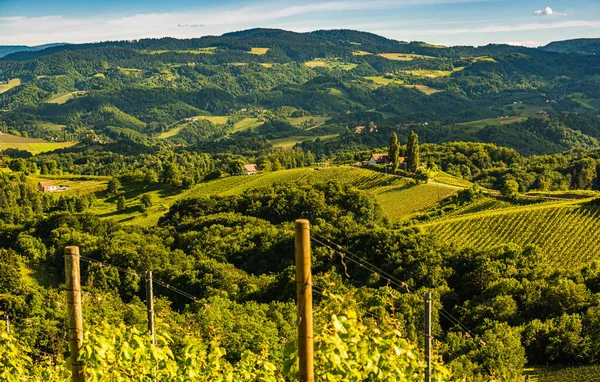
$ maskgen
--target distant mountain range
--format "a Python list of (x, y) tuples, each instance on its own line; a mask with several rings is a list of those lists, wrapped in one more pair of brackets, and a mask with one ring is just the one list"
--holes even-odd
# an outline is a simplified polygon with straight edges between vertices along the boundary
[[(244, 40), (268, 39), (273, 38), (275, 34), (279, 34), (278, 38), (284, 40), (286, 34), (295, 38), (300, 35), (305, 35), (306, 42), (314, 43), (311, 38), (321, 38), (329, 40), (350, 41), (360, 44), (375, 46), (384, 50), (403, 44), (426, 46), (429, 44), (415, 42), (411, 43), (392, 40), (370, 33), (347, 30), (321, 30), (303, 34), (278, 30), (258, 28), (244, 31), (227, 33), (221, 36), (206, 36), (200, 39), (207, 40), (235, 41)], [(17, 55), (8, 59), (32, 59), (40, 55), (29, 55), (25, 52), (37, 52), (48, 49), (42, 55), (52, 54), (66, 50), (79, 50), (97, 47), (130, 47), (134, 45), (141, 45), (147, 48), (163, 41), (178, 41), (171, 38), (162, 39), (146, 39), (130, 41), (108, 41), (97, 43), (78, 44), (58, 43), (52, 43), (35, 46), (13, 45), (0, 46), (0, 58), (16, 53), (26, 53), (22, 56)], [(600, 38), (583, 38), (553, 42), (538, 48), (544, 51), (567, 54), (587, 55), (592, 54), (600, 54)], [(200, 41), (198, 39), (178, 40), (179, 41)]]
[(552, 42), (545, 46), (540, 48), (542, 50), (560, 53), (569, 54), (578, 54), (582, 55), (593, 54), (600, 54), (600, 38), (589, 38), (585, 39), (577, 39), (561, 41)]
[(52, 47), (67, 45), (66, 43), (49, 43), (51, 44), (46, 44), (35, 46), (13, 45), (8, 45), (6, 46), (0, 45), (0, 58), (10, 54), (20, 52), (24, 52), (37, 51)]

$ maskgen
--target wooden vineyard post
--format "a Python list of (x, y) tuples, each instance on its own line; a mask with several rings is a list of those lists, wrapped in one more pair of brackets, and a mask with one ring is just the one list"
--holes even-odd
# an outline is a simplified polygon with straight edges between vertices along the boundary
[(312, 283), (311, 262), (310, 239), (310, 224), (308, 220), (304, 219), (298, 219), (295, 223), (295, 251), (296, 273), (297, 307), (298, 305), (298, 342), (299, 364), (299, 380), (302, 382), (314, 382), (313, 345)]
[(427, 363), (425, 375), (425, 382), (431, 382), (431, 371), (432, 367), (431, 352), (432, 339), (431, 332), (431, 316), (432, 296), (431, 292), (426, 292), (424, 296), (425, 297), (424, 306), (424, 344), (426, 361)]
[(65, 266), (65, 273), (67, 298), (69, 346), (70, 352), (72, 377), (71, 382), (84, 382), (85, 378), (83, 368), (83, 363), (78, 360), (80, 351), (83, 346), (83, 328), (80, 279), (80, 258), (79, 247), (75, 246), (68, 246), (64, 248)]
[(148, 330), (151, 336), (153, 346), (156, 345), (155, 334), (154, 312), (153, 297), (153, 286), (152, 271), (146, 271), (146, 294), (147, 306), (148, 326)]

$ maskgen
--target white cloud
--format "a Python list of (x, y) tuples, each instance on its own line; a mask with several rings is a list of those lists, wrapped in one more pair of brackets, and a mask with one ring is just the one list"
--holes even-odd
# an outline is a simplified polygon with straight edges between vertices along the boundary
[(546, 8), (539, 10), (535, 11), (532, 15), (539, 16), (567, 16), (567, 13), (554, 11), (551, 7), (547, 6)]

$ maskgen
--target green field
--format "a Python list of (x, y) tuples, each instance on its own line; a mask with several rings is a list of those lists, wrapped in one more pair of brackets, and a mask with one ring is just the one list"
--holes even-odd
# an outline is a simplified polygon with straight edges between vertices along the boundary
[(172, 129), (162, 133), (156, 137), (159, 139), (165, 139), (173, 137), (179, 134), (179, 133), (183, 128), (185, 126), (179, 126)]
[(382, 54), (378, 54), (378, 56), (391, 60), (400, 61), (411, 61), (415, 59), (433, 59), (436, 57), (415, 54), (395, 53), (380, 53)]
[(63, 104), (65, 103), (72, 98), (77, 95), (85, 94), (87, 92), (83, 91), (76, 91), (72, 92), (64, 93), (59, 93), (55, 95), (54, 95), (49, 99), (44, 102), (48, 103), (59, 104)]
[(260, 63), (261, 66), (267, 68), (272, 68), (274, 64), (272, 63)]
[(193, 118), (203, 119), (207, 120), (214, 124), (226, 124), (228, 121), (230, 117), (228, 116), (197, 116)]
[[(160, 217), (167, 211), (170, 206), (178, 200), (191, 197), (218, 195), (235, 195), (254, 188), (270, 186), (276, 183), (286, 183), (299, 181), (305, 184), (332, 181), (337, 181), (344, 184), (350, 184), (360, 189), (376, 193), (379, 189), (386, 190), (392, 187), (402, 187), (412, 182), (402, 178), (368, 170), (346, 166), (336, 166), (328, 168), (303, 168), (265, 173), (252, 176), (230, 176), (215, 180), (201, 183), (196, 185), (190, 190), (178, 193), (158, 188), (152, 189), (145, 189), (141, 186), (128, 190), (126, 194), (128, 210), (117, 213), (114, 198), (99, 200), (90, 211), (102, 217), (116, 220), (126, 224), (155, 225)], [(144, 193), (150, 194), (154, 204), (144, 214), (134, 207), (139, 205), (139, 200)]]
[(518, 116), (516, 117), (494, 118), (478, 120), (464, 123), (460, 123), (461, 126), (466, 126), (479, 128), (483, 128), (487, 126), (499, 126), (512, 123), (521, 122), (527, 118)]
[(421, 185), (397, 186), (387, 187), (374, 191), (375, 197), (380, 204), (386, 216), (390, 218), (392, 221), (406, 218), (415, 213), (427, 210), (438, 205), (440, 201), (457, 192), (456, 187), (439, 184), (423, 184)]
[(29, 151), (33, 154), (38, 154), (44, 152), (52, 151), (57, 149), (70, 147), (76, 144), (76, 142), (47, 142), (45, 141), (41, 143), (0, 143), (0, 151), (9, 148), (13, 148), (21, 150)]
[(54, 131), (59, 131), (63, 130), (66, 126), (67, 125), (60, 125), (45, 121), (37, 121), (36, 123), (39, 127)]
[(426, 95), (430, 95), (442, 91), (425, 85), (403, 85), (404, 87), (416, 89), (426, 94)]
[(55, 175), (37, 175), (35, 176), (28, 176), (28, 180), (34, 185), (37, 185), (41, 181), (51, 181), (56, 185), (61, 185), (71, 187), (68, 191), (56, 192), (50, 193), (53, 195), (63, 195), (82, 194), (94, 192), (98, 192), (106, 190), (109, 177), (95, 176), (83, 176), (67, 175), (63, 176)]
[(392, 78), (388, 78), (383, 76), (367, 76), (363, 78), (365, 78), (369, 80), (374, 82), (375, 84), (385, 86), (391, 84), (395, 84), (400, 85), (404, 84), (404, 81)]
[(262, 125), (264, 123), (255, 118), (251, 117), (247, 117), (239, 121), (234, 124), (234, 132), (241, 131), (249, 130), (253, 130)]
[(542, 369), (539, 372), (536, 368), (537, 377), (536, 382), (600, 382), (600, 366), (596, 365), (591, 366), (582, 366), (568, 367), (554, 370), (550, 368), (546, 370)]
[(372, 55), (372, 53), (366, 51), (358, 50), (357, 51), (353, 51), (352, 54), (356, 56), (361, 56)]
[(305, 62), (305, 66), (306, 65), (312, 68), (321, 67), (326, 67), (331, 69), (344, 70), (351, 70), (357, 67), (359, 64), (344, 62), (339, 60), (333, 59), (325, 59), (317, 58), (310, 61)]
[(78, 142), (51, 142), (41, 139), (20, 137), (13, 135), (4, 133), (0, 133), (0, 151), (8, 148), (12, 148), (29, 151), (33, 154), (56, 150), (56, 149), (68, 147), (75, 145)]
[(479, 61), (486, 62), (497, 62), (496, 60), (490, 57), (484, 56), (480, 56), (482, 57), (477, 57), (472, 60), (475, 62)]
[(580, 104), (583, 108), (593, 110), (595, 111), (600, 109), (600, 103), (597, 99), (591, 98), (586, 98), (583, 94), (579, 93), (575, 93), (570, 96), (571, 99)]
[(405, 74), (408, 74), (412, 76), (424, 78), (434, 78), (449, 77), (453, 72), (454, 71), (444, 70), (410, 70), (408, 71), (404, 71)]
[(0, 93), (2, 93), (7, 91), (17, 86), (21, 85), (21, 79), (17, 78), (12, 79), (8, 80), (8, 83), (4, 84), (0, 84)]
[(138, 76), (142, 74), (142, 70), (141, 69), (131, 68), (122, 68), (118, 67), (119, 71), (120, 71), (124, 74), (134, 76)]
[(269, 48), (252, 47), (250, 52), (249, 53), (257, 55), (262, 55), (266, 54), (269, 49)]
[(326, 121), (330, 119), (330, 117), (320, 116), (305, 116), (301, 117), (290, 118), (287, 119), (289, 123), (295, 126), (306, 125), (310, 125), (310, 128), (317, 127), (323, 125)]
[(481, 205), (464, 215), (426, 224), (422, 227), (434, 233), (443, 241), (459, 246), (470, 246), (482, 249), (491, 248), (498, 245), (512, 243), (522, 246), (533, 244), (540, 247), (556, 265), (583, 266), (592, 260), (600, 258), (600, 241), (588, 239), (600, 235), (600, 208), (587, 206), (581, 202), (565, 201), (563, 202), (550, 202), (526, 206), (512, 206), (505, 208), (496, 204)]
[(193, 49), (175, 50), (142, 50), (141, 53), (148, 54), (161, 54), (167, 53), (190, 54), (214, 54), (214, 49), (215, 51), (216, 47), (210, 47), (208, 48)]
[(322, 140), (326, 140), (334, 138), (338, 136), (338, 134), (331, 134), (333, 135), (319, 136), (297, 136), (282, 138), (274, 139), (270, 140), (274, 147), (277, 147), (287, 149), (291, 148), (298, 143), (305, 141), (313, 141), (319, 138)]

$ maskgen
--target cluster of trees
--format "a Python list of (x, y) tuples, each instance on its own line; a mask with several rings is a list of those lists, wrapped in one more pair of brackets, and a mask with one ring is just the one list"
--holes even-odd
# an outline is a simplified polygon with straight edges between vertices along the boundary
[[(591, 264), (578, 271), (556, 269), (537, 248), (504, 247), (488, 250), (449, 248), (429, 235), (412, 229), (396, 230), (387, 224), (373, 198), (360, 191), (333, 183), (309, 185), (289, 184), (254, 190), (238, 196), (201, 198), (179, 201), (156, 227), (141, 228), (121, 225), (86, 214), (52, 214), (46, 217), (38, 216), (26, 233), (20, 228), (0, 230), (3, 260), (0, 264), (0, 283), (0, 309), (14, 318), (13, 328), (24, 343), (34, 348), (33, 357), (38, 360), (37, 350), (60, 355), (63, 350), (64, 305), (38, 303), (42, 301), (59, 301), (60, 289), (39, 286), (24, 277), (19, 269), (37, 264), (54, 280), (50, 285), (61, 281), (62, 249), (65, 245), (79, 245), (85, 256), (137, 271), (129, 273), (95, 264), (82, 264), (84, 286), (94, 301), (101, 298), (102, 304), (85, 304), (84, 315), (88, 326), (106, 319), (112, 325), (145, 326), (141, 271), (151, 269), (157, 278), (200, 298), (186, 309), (189, 300), (168, 290), (158, 290), (157, 310), (165, 325), (158, 330), (169, 332), (179, 350), (186, 335), (194, 332), (207, 342), (216, 335), (229, 363), (243, 360), (247, 351), (261, 355), (278, 370), (283, 370), (286, 343), (295, 337), (293, 255), (293, 230), (290, 221), (298, 217), (310, 218), (315, 233), (341, 244), (343, 248), (403, 281), (417, 293), (411, 294), (390, 287), (386, 279), (342, 258), (325, 247), (315, 246), (313, 269), (315, 284), (327, 290), (330, 298), (317, 298), (317, 330), (325, 334), (330, 312), (347, 312), (351, 301), (358, 316), (371, 313), (380, 329), (392, 321), (401, 334), (415, 344), (421, 342), (421, 295), (424, 290), (434, 291), (436, 312), (443, 307), (470, 329), (469, 336), (443, 316), (434, 313), (434, 335), (442, 341), (437, 350), (457, 378), (483, 382), (492, 376), (506, 380), (517, 380), (526, 362), (588, 363), (599, 357), (597, 327), (598, 264)], [(350, 338), (357, 335), (361, 324), (348, 318)], [(328, 350), (318, 357), (321, 368), (330, 361)], [(323, 350), (340, 343), (324, 339)], [(110, 191), (119, 192), (118, 182), (112, 181)]]

